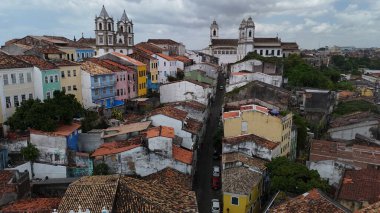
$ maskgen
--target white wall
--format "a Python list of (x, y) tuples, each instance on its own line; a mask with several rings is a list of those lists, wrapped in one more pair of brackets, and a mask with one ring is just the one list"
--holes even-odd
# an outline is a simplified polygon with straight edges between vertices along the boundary
[(235, 75), (231, 74), (229, 79), (229, 83), (226, 88), (226, 92), (229, 92), (236, 88), (240, 88), (248, 83), (256, 80), (262, 82), (278, 87), (281, 87), (282, 83), (282, 76), (280, 75), (270, 75), (259, 72), (255, 72), (253, 73), (249, 73), (242, 75)]
[(92, 102), (91, 83), (91, 76), (88, 72), (81, 70), (81, 80), (82, 92), (82, 96), (84, 108), (87, 108), (92, 107), (97, 105)]
[(239, 72), (244, 70), (249, 71), (255, 71), (254, 68), (254, 66), (258, 66), (262, 65), (262, 62), (257, 60), (249, 60), (234, 64), (231, 67), (231, 72)]
[(252, 141), (253, 142), (244, 142), (232, 145), (231, 144), (223, 143), (222, 153), (225, 153), (236, 152), (236, 151), (244, 153), (250, 156), (253, 156), (268, 160), (270, 160), (273, 158), (280, 156), (280, 145), (276, 146), (277, 147), (272, 150), (271, 150), (256, 143)]
[(158, 136), (160, 137), (149, 138), (148, 141), (148, 146), (149, 150), (154, 152), (155, 151), (160, 152), (161, 154), (170, 158), (172, 157), (172, 139), (170, 138), (164, 137)]
[[(169, 61), (155, 54), (154, 55), (151, 55), (157, 59), (158, 59), (158, 73), (159, 71), (158, 78), (158, 82), (161, 83), (168, 83), (167, 76), (171, 76), (176, 77), (177, 69), (177, 61)], [(165, 73), (166, 71), (166, 75), (165, 77)]]
[(217, 67), (211, 65), (206, 63), (197, 63), (199, 64), (194, 64), (190, 66), (185, 67), (185, 71), (200, 70), (205, 72), (207, 76), (212, 78), (217, 79), (218, 75)]
[(200, 86), (187, 81), (181, 81), (179, 82), (171, 83), (163, 85), (160, 86), (160, 102), (163, 103), (177, 102), (180, 101), (193, 100), (201, 103), (205, 105), (208, 105), (208, 99), (207, 94), (212, 92)]
[(233, 63), (237, 61), (237, 54), (214, 54), (214, 56), (219, 58), (219, 65), (231, 63)]
[(355, 139), (355, 135), (357, 134), (361, 134), (362, 135), (370, 138), (372, 135), (370, 131), (370, 128), (375, 127), (377, 127), (379, 123), (378, 121), (366, 121), (368, 122), (364, 122), (352, 125), (343, 126), (329, 129), (328, 132), (331, 138), (335, 139), (339, 139), (350, 140)]
[(25, 163), (12, 168), (7, 168), (4, 170), (18, 170), (20, 172), (24, 172), (26, 169), (29, 173), (29, 179), (32, 180), (31, 164), (29, 160), (28, 162)]
[(52, 136), (35, 134), (31, 133), (30, 136), (30, 141), (40, 151), (40, 155), (38, 161), (56, 164), (66, 164), (67, 162), (67, 154), (66, 156), (67, 143), (66, 138), (62, 136)]
[(49, 179), (56, 178), (67, 178), (67, 168), (66, 166), (56, 165), (58, 166), (47, 164), (37, 163), (33, 163), (33, 170), (35, 175), (34, 178), (38, 178), (45, 179), (45, 178), (47, 175)]
[(43, 87), (43, 83), (42, 74), (40, 69), (36, 67), (34, 67), (33, 74), (34, 92), (34, 98), (37, 98), (41, 100), (44, 100)]

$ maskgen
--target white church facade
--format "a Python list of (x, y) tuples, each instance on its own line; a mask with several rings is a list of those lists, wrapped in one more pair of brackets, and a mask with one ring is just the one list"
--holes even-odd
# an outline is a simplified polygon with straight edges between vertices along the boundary
[(212, 23), (210, 27), (210, 43), (209, 47), (203, 50), (206, 53), (219, 58), (219, 64), (233, 63), (242, 59), (250, 52), (255, 52), (260, 55), (266, 57), (285, 57), (291, 54), (299, 54), (299, 49), (297, 43), (293, 42), (282, 42), (280, 38), (276, 37), (270, 38), (255, 38), (255, 24), (250, 16), (247, 20), (243, 19), (240, 25), (239, 30), (239, 39), (223, 39), (219, 38), (219, 27), (215, 20)]
[(95, 17), (95, 25), (96, 51), (99, 56), (103, 55), (110, 52), (117, 52), (125, 54), (131, 54), (134, 44), (134, 38), (133, 23), (131, 19), (130, 21), (124, 9), (124, 11), (120, 19), (116, 23), (116, 30), (114, 25), (115, 25), (113, 18), (109, 16), (104, 6), (103, 6), (101, 11), (99, 15)]

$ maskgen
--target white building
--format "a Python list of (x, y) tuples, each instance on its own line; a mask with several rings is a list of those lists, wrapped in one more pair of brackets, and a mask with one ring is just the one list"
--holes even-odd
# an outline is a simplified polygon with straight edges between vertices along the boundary
[(278, 87), (281, 87), (282, 83), (282, 75), (269, 75), (264, 73), (258, 72), (251, 73), (249, 72), (238, 72), (230, 74), (229, 83), (226, 88), (226, 92), (229, 92), (236, 88), (239, 88), (251, 82), (256, 80), (262, 82)]
[(161, 83), (167, 83), (168, 81), (168, 76), (176, 77), (177, 73), (177, 68), (178, 68), (177, 64), (177, 60), (172, 57), (169, 56), (161, 53), (157, 53), (152, 55), (154, 58), (158, 59), (158, 82)]
[(187, 71), (200, 70), (204, 71), (207, 76), (212, 78), (217, 79), (218, 77), (219, 72), (218, 70), (218, 66), (214, 64), (209, 63), (205, 63), (201, 62), (201, 63), (194, 64), (190, 66), (185, 67), (185, 72)]
[(184, 80), (182, 81), (173, 82), (166, 84), (160, 86), (160, 103), (166, 103), (182, 101), (189, 101), (191, 100), (199, 102), (205, 105), (209, 105), (209, 98), (213, 97), (214, 89), (210, 85), (190, 80)]

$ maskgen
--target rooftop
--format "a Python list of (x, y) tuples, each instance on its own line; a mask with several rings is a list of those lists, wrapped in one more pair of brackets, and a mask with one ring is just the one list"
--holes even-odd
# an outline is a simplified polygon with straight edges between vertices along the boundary
[(186, 164), (191, 165), (193, 160), (193, 152), (185, 149), (173, 144), (172, 147), (172, 154), (174, 159), (181, 162)]
[(244, 167), (235, 167), (231, 168), (225, 169), (222, 172), (222, 189), (223, 193), (230, 193), (242, 195), (248, 195), (252, 191), (253, 187), (260, 183), (262, 179), (262, 175), (260, 173), (256, 172), (253, 171), (248, 168)]
[(230, 111), (228, 112), (224, 112), (223, 115), (223, 119), (233, 118), (240, 117), (240, 111)]
[(31, 51), (32, 53), (32, 51), (44, 54), (66, 54), (66, 53), (53, 46), (49, 46), (45, 47), (34, 47), (26, 51)]
[(198, 111), (205, 111), (207, 109), (206, 105), (203, 104), (193, 100), (189, 101), (183, 101), (170, 103), (166, 104), (172, 106), (176, 107), (177, 106), (188, 107)]
[(164, 50), (160, 47), (154, 44), (145, 42), (141, 42), (137, 44), (136, 43), (135, 47), (145, 52), (146, 52), (146, 50), (150, 51), (146, 53), (150, 54), (157, 53), (162, 53), (163, 51)]
[(269, 213), (291, 213), (295, 212), (300, 213), (321, 212), (326, 213), (349, 213), (350, 211), (334, 201), (326, 196), (324, 193), (317, 189), (314, 189), (310, 191), (296, 197), (277, 206), (273, 207), (269, 209)]
[(75, 131), (81, 127), (82, 126), (78, 123), (73, 122), (71, 125), (60, 125), (55, 131), (51, 132), (46, 132), (38, 130), (31, 129), (30, 132), (32, 134), (44, 135), (57, 136), (68, 136), (72, 134)]
[(136, 66), (146, 66), (145, 64), (139, 61), (128, 56), (121, 53), (116, 52), (112, 52), (111, 54), (123, 59)]
[(338, 127), (345, 126), (358, 123), (369, 121), (373, 121), (374, 120), (380, 122), (380, 116), (376, 114), (369, 112), (356, 112), (346, 115), (340, 116), (334, 119), (330, 122), (330, 127), (334, 128)]
[(104, 130), (104, 134), (103, 138), (108, 138), (116, 136), (135, 132), (139, 132), (145, 130), (150, 126), (151, 122), (152, 121), (146, 121), (144, 122), (131, 123), (124, 125), (117, 126), (115, 127), (111, 127)]
[(0, 210), (4, 213), (25, 212), (36, 212), (40, 213), (44, 212), (48, 213), (52, 212), (53, 209), (57, 209), (61, 200), (61, 198), (34, 198), (30, 199), (26, 199), (20, 200), (5, 206)]
[(123, 65), (114, 61), (107, 59), (102, 60), (104, 61), (104, 62), (119, 68), (119, 69), (127, 71), (134, 72), (134, 69), (130, 67), (126, 66)]
[(174, 130), (172, 127), (160, 126), (156, 127), (154, 127), (147, 130), (146, 133), (146, 138), (152, 138), (160, 136), (169, 138), (173, 138), (175, 137)]
[(109, 155), (117, 154), (123, 152), (142, 146), (142, 138), (139, 136), (137, 136), (126, 141), (120, 142), (108, 142), (104, 143), (97, 149), (91, 154), (91, 157), (95, 157)]
[(16, 56), (20, 59), (37, 67), (41, 70), (45, 70), (58, 69), (58, 67), (52, 63), (49, 62), (36, 56), (32, 55), (19, 55), (21, 56)]
[(240, 152), (232, 152), (228, 153), (223, 153), (222, 156), (222, 164), (240, 162), (249, 167), (255, 167), (261, 170), (262, 171), (266, 169), (266, 166), (265, 166), (268, 162), (268, 161), (260, 159), (260, 158), (250, 156)]
[(148, 39), (147, 43), (148, 42), (149, 43), (153, 43), (158, 45), (162, 45), (166, 44), (171, 45), (178, 45), (179, 43), (174, 41), (170, 39)]
[(26, 62), (25, 61), (13, 56), (7, 54), (1, 51), (0, 52), (0, 69), (5, 69), (22, 68), (33, 67), (32, 65)]
[(283, 50), (298, 50), (299, 48), (298, 44), (295, 42), (282, 42), (281, 45)]
[(169, 167), (162, 170), (147, 176), (143, 177), (143, 179), (152, 182), (158, 182), (164, 184), (172, 185), (176, 185), (179, 189), (180, 188), (191, 190), (192, 188), (192, 179), (190, 175), (184, 174), (176, 170)]
[(150, 112), (149, 116), (152, 116), (161, 114), (178, 120), (184, 121), (186, 118), (188, 113), (184, 111), (177, 109), (171, 106), (163, 106), (165, 107), (158, 108)]
[(212, 39), (211, 44), (212, 42), (212, 46), (234, 46), (232, 47), (238, 46), (238, 39)]
[(114, 73), (112, 71), (97, 64), (90, 61), (87, 61), (83, 63), (82, 62), (81, 69), (84, 71), (92, 75), (99, 75), (110, 74)]
[(357, 211), (354, 212), (356, 213), (376, 213), (380, 212), (380, 201), (378, 202), (377, 202), (368, 206)]
[(230, 144), (235, 145), (233, 144), (238, 144), (246, 142), (252, 142), (256, 143), (256, 144), (269, 149), (272, 150), (278, 146), (279, 144), (263, 138), (253, 134), (245, 134), (247, 135), (242, 135), (234, 137), (223, 138), (223, 143)]
[(162, 53), (157, 53), (155, 54), (162, 58), (168, 61), (176, 61), (176, 59), (172, 57)]
[(346, 170), (345, 174), (344, 174), (341, 187), (338, 194), (337, 199), (341, 200), (358, 201), (367, 201), (371, 204), (380, 201), (380, 170), (372, 169), (364, 169), (360, 170)]
[(192, 61), (192, 60), (185, 56), (177, 56), (173, 57), (173, 58), (184, 63), (191, 63)]
[(189, 118), (186, 119), (186, 122), (183, 129), (194, 134), (198, 134), (199, 132), (202, 128), (203, 124), (200, 122), (194, 119), (189, 117)]
[(50, 62), (54, 63), (54, 64), (59, 67), (68, 66), (79, 66), (82, 64), (74, 62), (67, 60), (55, 60)]

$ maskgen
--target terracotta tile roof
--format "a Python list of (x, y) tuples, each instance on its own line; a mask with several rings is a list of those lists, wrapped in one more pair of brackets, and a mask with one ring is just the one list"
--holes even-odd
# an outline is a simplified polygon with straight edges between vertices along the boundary
[(176, 61), (176, 59), (172, 57), (162, 53), (156, 53), (156, 55), (157, 55), (164, 59), (168, 61)]
[(330, 122), (330, 127), (334, 128), (338, 127), (345, 126), (358, 123), (375, 120), (376, 121), (380, 122), (380, 116), (376, 114), (369, 112), (357, 112), (350, 114), (341, 116), (334, 119)]
[(233, 118), (240, 117), (240, 111), (231, 111), (229, 112), (224, 112), (223, 115), (223, 119)]
[(145, 66), (147, 65), (135, 59), (121, 53), (116, 52), (112, 52), (111, 54), (123, 59), (131, 63), (136, 66)]
[(109, 155), (117, 154), (123, 152), (142, 146), (142, 140), (141, 136), (137, 136), (126, 141), (120, 142), (108, 142), (103, 144), (91, 154), (91, 157), (95, 157)]
[(269, 149), (272, 150), (278, 146), (279, 144), (263, 138), (253, 134), (245, 134), (247, 135), (242, 135), (234, 137), (223, 138), (223, 143), (230, 144), (237, 144), (247, 142), (255, 142), (256, 144)]
[(10, 170), (3, 170), (1, 171), (0, 172), (0, 185), (2, 186), (8, 184), (10, 181), (14, 176), (14, 172)]
[(192, 60), (185, 56), (177, 56), (173, 57), (173, 58), (184, 63), (191, 63), (192, 61)]
[(343, 99), (351, 97), (355, 95), (355, 92), (347, 91), (342, 91), (338, 92), (339, 99)]
[(212, 42), (212, 46), (234, 46), (232, 47), (238, 46), (238, 39), (212, 39), (211, 44)]
[(67, 60), (52, 60), (54, 61), (49, 61), (51, 62), (57, 66), (59, 67), (70, 66), (79, 66), (82, 64), (71, 61)]
[(178, 120), (183, 121), (186, 119), (188, 113), (184, 111), (177, 109), (171, 106), (163, 106), (165, 107), (158, 108), (150, 112), (149, 116), (152, 116), (161, 114)]
[(154, 127), (147, 130), (146, 133), (146, 138), (151, 138), (160, 136), (169, 138), (173, 138), (175, 137), (174, 130), (172, 127), (162, 126), (157, 126), (159, 127)]
[(110, 63), (108, 63), (103, 60), (96, 58), (90, 58), (86, 60), (94, 63), (105, 68), (110, 70), (114, 72), (117, 72), (122, 71), (119, 66), (116, 66)]
[(145, 130), (150, 126), (151, 122), (152, 121), (144, 121), (146, 122), (141, 122), (131, 123), (124, 125), (117, 126), (115, 127), (111, 127), (104, 130), (104, 134), (102, 138), (107, 138), (114, 137), (118, 135), (121, 135), (135, 132), (139, 132)]
[(53, 212), (53, 209), (58, 209), (59, 204), (61, 200), (61, 198), (34, 198), (30, 199), (26, 199), (17, 201), (2, 208), (1, 211), (4, 213), (13, 213), (17, 212), (32, 213), (49, 213)]
[[(149, 54), (154, 53), (162, 53), (164, 50), (160, 47), (154, 44), (145, 42), (143, 42), (136, 44), (135, 47)], [(145, 51), (148, 50), (149, 52)]]
[(21, 55), (16, 57), (18, 58), (37, 67), (41, 70), (45, 70), (58, 69), (58, 67), (52, 63), (49, 62), (36, 56), (32, 55)]
[(25, 61), (13, 56), (7, 54), (1, 51), (0, 52), (0, 69), (7, 69), (18, 68), (22, 68), (33, 67), (32, 65), (26, 62)]
[(2, 170), (4, 171), (0, 171), (0, 197), (4, 196), (3, 195), (3, 194), (10, 193), (16, 193), (17, 191), (16, 185), (11, 184), (12, 181), (15, 176), (15, 170)]
[(193, 100), (189, 101), (185, 101), (169, 103), (166, 105), (175, 106), (173, 107), (178, 106), (188, 107), (198, 111), (202, 111), (202, 112), (206, 110), (207, 108), (207, 106), (203, 104)]
[(248, 168), (244, 167), (235, 167), (231, 168), (223, 169), (222, 174), (222, 189), (223, 193), (230, 193), (242, 195), (247, 195), (252, 191), (253, 187), (259, 184), (262, 179), (262, 175), (260, 173), (252, 171)]
[(192, 180), (191, 176), (180, 172), (176, 170), (169, 167), (160, 171), (144, 177), (142, 178), (150, 182), (158, 182), (167, 185), (175, 186), (175, 188), (181, 188), (189, 190), (193, 189), (192, 188)]
[(282, 42), (281, 45), (282, 49), (285, 50), (299, 50), (299, 47), (297, 43), (295, 42)]
[(278, 43), (280, 42), (279, 38), (276, 37), (272, 38), (256, 38), (258, 37), (254, 38), (255, 46), (257, 42), (258, 43)]
[(97, 64), (89, 61), (87, 61), (83, 63), (82, 62), (81, 69), (84, 71), (92, 75), (97, 75), (110, 74), (114, 73), (112, 71)]
[(95, 46), (96, 44), (96, 39), (94, 38), (85, 38), (84, 37), (80, 38), (77, 42), (78, 43), (86, 45), (90, 45)]
[(379, 213), (380, 211), (380, 201), (378, 202), (377, 202), (368, 206), (357, 211), (354, 212), (356, 213)]
[(51, 132), (46, 132), (38, 130), (31, 129), (30, 132), (32, 134), (46, 135), (55, 136), (67, 136), (71, 135), (74, 131), (79, 129), (82, 126), (78, 123), (73, 123), (70, 125), (60, 125), (55, 131)]
[(114, 202), (119, 182), (119, 175), (110, 175), (106, 176), (89, 176), (83, 177), (76, 181), (70, 184), (63, 197), (58, 209), (58, 212), (68, 212), (71, 210), (77, 210), (79, 205), (84, 209), (90, 209), (94, 212), (101, 212), (102, 208), (105, 207), (111, 212), (115, 212), (114, 209)]
[(372, 169), (364, 169), (360, 170), (347, 170), (343, 177), (342, 184), (339, 191), (337, 198), (341, 200), (357, 201), (361, 202), (362, 201), (366, 201), (370, 204), (375, 202), (380, 201), (380, 170)]
[(107, 63), (111, 65), (115, 66), (124, 71), (134, 72), (134, 69), (130, 67), (126, 66), (123, 65), (114, 61), (107, 59), (102, 60), (106, 63)]
[(33, 49), (27, 50), (29, 51), (33, 51), (44, 54), (66, 54), (66, 53), (60, 50), (59, 49), (52, 46), (48, 46), (46, 47), (40, 47), (42, 48), (36, 47), (31, 48)]
[(203, 124), (200, 122), (194, 119), (189, 117), (189, 118), (186, 119), (186, 124), (185, 122), (184, 127), (183, 129), (194, 134), (198, 134), (199, 132), (202, 128)]
[(155, 53), (142, 47), (135, 47), (134, 50), (135, 51), (131, 54), (129, 56), (136, 59), (136, 61), (138, 57), (145, 58), (143, 59), (150, 60), (158, 60), (150, 55), (152, 55)]
[(316, 188), (310, 191), (296, 197), (277, 206), (273, 207), (269, 209), (269, 213), (295, 213), (293, 212), (302, 213), (320, 212), (327, 213), (346, 213), (350, 212), (350, 211), (329, 198)]
[(174, 159), (183, 163), (191, 165), (193, 160), (193, 152), (180, 147), (173, 144), (172, 147), (172, 154)]
[(222, 156), (222, 164), (229, 163), (235, 163), (240, 162), (250, 167), (255, 167), (261, 170), (261, 171), (266, 170), (266, 166), (265, 165), (270, 161), (263, 160), (259, 158), (250, 156), (243, 153), (237, 152), (232, 152), (228, 153), (223, 153)]
[(167, 45), (165, 44), (172, 45), (178, 45), (179, 43), (174, 41), (170, 39), (148, 39), (147, 43), (148, 42), (149, 43), (153, 43), (159, 45)]

